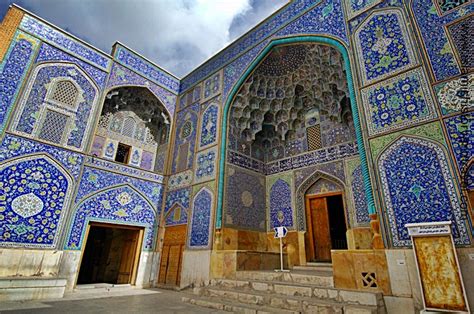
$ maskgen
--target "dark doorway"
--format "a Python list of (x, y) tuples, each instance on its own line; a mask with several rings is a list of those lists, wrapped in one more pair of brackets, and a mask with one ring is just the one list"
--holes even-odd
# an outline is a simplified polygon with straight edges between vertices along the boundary
[(139, 228), (100, 224), (102, 225), (91, 225), (81, 263), (77, 284), (107, 283), (114, 284), (133, 284), (137, 266), (142, 235), (142, 229)]
[(344, 212), (344, 205), (341, 193), (332, 193), (324, 195), (312, 195), (306, 196), (306, 213), (307, 221), (306, 244), (307, 261), (331, 262), (331, 249), (347, 249), (346, 230), (347, 230)]

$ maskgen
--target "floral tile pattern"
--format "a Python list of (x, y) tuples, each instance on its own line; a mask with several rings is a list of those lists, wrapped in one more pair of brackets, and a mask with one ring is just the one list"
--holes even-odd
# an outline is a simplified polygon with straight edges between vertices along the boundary
[(200, 111), (200, 107), (199, 103), (197, 103), (181, 111), (177, 114), (176, 129), (176, 137), (174, 145), (173, 161), (172, 166), (172, 173), (174, 173), (186, 170), (192, 167), (194, 158), (194, 149), (196, 141), (196, 137), (198, 124), (198, 116)]
[(204, 187), (194, 196), (193, 200), (191, 217), (190, 228), (188, 239), (188, 247), (194, 249), (201, 249), (210, 248), (211, 241), (210, 243), (212, 228), (211, 220), (213, 201), (214, 197), (212, 192), (208, 188)]
[[(183, 188), (176, 190), (167, 192), (165, 209), (166, 221), (166, 226), (186, 224), (188, 219), (187, 213), (190, 207), (191, 192), (190, 188)], [(177, 210), (180, 213), (176, 213)]]
[(201, 117), (201, 123), (199, 139), (199, 145), (200, 149), (205, 148), (217, 143), (219, 126), (219, 116), (220, 110), (219, 97), (206, 103), (202, 106), (203, 110)]
[(362, 95), (364, 107), (368, 121), (368, 127), (369, 135), (373, 135), (395, 129), (405, 127), (432, 118), (436, 116), (433, 101), (429, 90), (427, 81), (420, 67), (387, 80), (372, 86), (362, 91)]
[(452, 80), (438, 84), (434, 87), (437, 98), (443, 114), (449, 114), (461, 111), (469, 110), (474, 108), (474, 72), (469, 74), (460, 76)]
[(22, 82), (30, 64), (31, 64), (34, 53), (39, 44), (38, 40), (21, 32), (17, 32), (17, 33), (12, 41), (11, 45), (5, 56), (3, 61), (0, 65), (0, 134), (3, 132), (13, 104), (18, 94)]
[(46, 155), (24, 157), (0, 164), (0, 246), (42, 248), (52, 249), (57, 247), (57, 243), (61, 233), (63, 221), (68, 207), (73, 189), (73, 181), (71, 176), (55, 161)]
[(405, 20), (402, 15), (401, 11), (393, 9), (371, 14), (369, 19), (359, 26), (355, 33), (355, 47), (358, 55), (362, 57), (360, 63), (362, 69), (361, 74), (364, 85), (383, 79), (390, 75), (401, 72), (414, 65), (416, 62), (410, 37), (407, 29)]
[(194, 183), (198, 183), (214, 179), (216, 172), (216, 167), (218, 148), (219, 147), (215, 146), (214, 147), (204, 151), (202, 151), (196, 154), (196, 159), (194, 179)]
[(281, 179), (277, 179), (273, 184), (270, 189), (269, 201), (270, 203), (270, 227), (269, 231), (276, 227), (281, 226), (292, 228), (293, 226), (293, 216), (292, 195), (291, 188), (288, 182)]
[(106, 222), (118, 224), (136, 225), (145, 227), (145, 231), (143, 247), (144, 250), (151, 250), (154, 248), (156, 228), (157, 230), (156, 218), (157, 214), (150, 202), (146, 199), (129, 185), (123, 185), (106, 190), (90, 196), (80, 203), (73, 214), (73, 220), (65, 248), (71, 250), (81, 250), (87, 225), (91, 221)]
[(441, 147), (433, 142), (409, 137), (401, 137), (380, 156), (378, 167), (382, 185), (393, 245), (397, 247), (406, 247), (412, 244), (405, 224), (410, 223), (438, 221), (452, 221), (454, 242), (458, 244), (469, 244), (470, 242), (464, 222), (461, 216), (460, 207), (446, 158)]

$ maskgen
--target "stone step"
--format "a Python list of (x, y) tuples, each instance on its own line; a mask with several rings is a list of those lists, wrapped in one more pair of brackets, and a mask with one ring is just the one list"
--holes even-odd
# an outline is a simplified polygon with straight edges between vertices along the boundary
[(236, 313), (255, 314), (283, 313), (288, 314), (293, 314), (301, 313), (298, 311), (294, 311), (262, 306), (258, 305), (244, 304), (227, 300), (223, 301), (215, 298), (207, 297), (199, 296), (201, 297), (193, 296), (187, 297), (181, 297), (182, 302), (209, 308), (225, 311)]
[(333, 273), (332, 272), (333, 270), (332, 265), (331, 263), (313, 262), (309, 262), (305, 265), (301, 266), (293, 266), (293, 270), (299, 271), (297, 270), (310, 271), (316, 271), (323, 272), (325, 271)]
[(254, 291), (289, 296), (302, 296), (311, 298), (315, 298), (340, 302), (346, 302), (352, 304), (368, 305), (371, 306), (383, 305), (383, 297), (381, 293), (368, 292), (338, 289), (330, 287), (316, 287), (311, 284), (304, 284), (273, 281), (249, 281), (229, 279), (213, 279), (209, 288), (216, 287), (230, 290), (247, 292)]
[(67, 280), (63, 278), (35, 277), (4, 277), (0, 279), (0, 302), (9, 301), (21, 301), (43, 299), (54, 299), (63, 298), (67, 281)]
[(305, 284), (309, 284), (320, 287), (334, 287), (332, 273), (325, 271), (308, 271), (298, 270), (296, 271), (287, 272), (263, 271), (240, 271), (236, 272), (236, 279), (240, 280), (255, 281), (272, 281), (285, 282)]
[(383, 299), (381, 295), (366, 293), (362, 295), (358, 292), (333, 290), (333, 294), (331, 297), (324, 295), (320, 297), (313, 295), (310, 289), (308, 292), (312, 294), (294, 295), (256, 291), (246, 291), (235, 289), (228, 289), (220, 287), (214, 287), (210, 286), (205, 288), (194, 288), (194, 294), (201, 296), (215, 298), (222, 300), (230, 300), (241, 303), (263, 306), (267, 306), (296, 311), (306, 311), (306, 309), (322, 307), (321, 308), (341, 309), (345, 306), (356, 308), (360, 307), (371, 311), (379, 309), (384, 309)]

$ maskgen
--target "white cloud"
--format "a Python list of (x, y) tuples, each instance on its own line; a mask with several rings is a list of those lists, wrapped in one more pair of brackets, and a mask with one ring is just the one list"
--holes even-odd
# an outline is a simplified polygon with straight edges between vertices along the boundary
[(258, 2), (249, 0), (89, 0), (20, 0), (18, 3), (36, 14), (87, 41), (108, 53), (113, 43), (118, 40), (177, 75), (182, 76), (188, 73), (199, 64), (224, 47), (238, 35), (242, 33), (258, 22), (255, 18), (263, 18), (287, 1), (283, 0), (262, 0)]

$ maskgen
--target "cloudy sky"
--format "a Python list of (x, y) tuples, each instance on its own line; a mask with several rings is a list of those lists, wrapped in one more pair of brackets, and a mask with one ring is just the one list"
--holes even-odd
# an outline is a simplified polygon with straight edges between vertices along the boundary
[(0, 0), (0, 15), (4, 16), (9, 4), (13, 2), (108, 53), (115, 41), (120, 41), (179, 77), (183, 76), (245, 32), (288, 2), (288, 0)]

